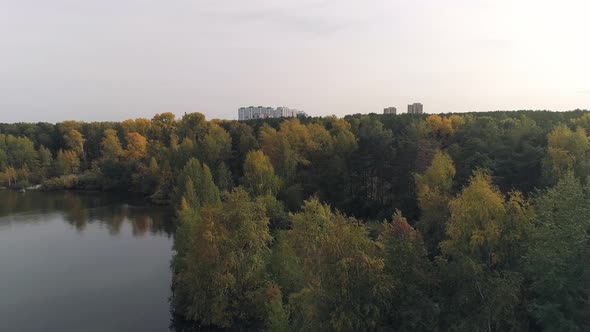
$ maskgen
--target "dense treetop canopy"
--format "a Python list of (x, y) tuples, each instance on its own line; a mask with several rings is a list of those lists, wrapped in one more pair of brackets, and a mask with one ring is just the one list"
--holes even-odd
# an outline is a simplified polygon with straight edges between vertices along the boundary
[(80, 122), (0, 124), (0, 186), (22, 189), (39, 184), (43, 190), (80, 189), (136, 192), (156, 203), (173, 206), (178, 222), (172, 266), (174, 295), (172, 303), (175, 314), (192, 325), (271, 330), (333, 330), (468, 331), (551, 330), (585, 331), (590, 329), (590, 227), (589, 221), (590, 113), (583, 111), (562, 112), (522, 111), (431, 115), (353, 115), (345, 117), (270, 119), (245, 122), (208, 120), (200, 113), (186, 114), (178, 120), (172, 113), (157, 114), (151, 119), (85, 123)]

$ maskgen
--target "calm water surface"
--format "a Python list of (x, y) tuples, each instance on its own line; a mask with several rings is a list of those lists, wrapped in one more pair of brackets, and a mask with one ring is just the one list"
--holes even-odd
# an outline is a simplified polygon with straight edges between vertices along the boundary
[(130, 199), (125, 196), (108, 194), (60, 192), (48, 193), (31, 191), (24, 193), (0, 191), (0, 331), (168, 331), (170, 323), (169, 303), (171, 275), (169, 265), (172, 254), (173, 230), (172, 217), (168, 209), (149, 206), (139, 199)]

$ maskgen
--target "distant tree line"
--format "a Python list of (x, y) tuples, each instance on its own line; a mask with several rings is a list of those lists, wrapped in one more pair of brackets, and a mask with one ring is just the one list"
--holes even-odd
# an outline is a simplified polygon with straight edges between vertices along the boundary
[(170, 113), (116, 123), (84, 123), (69, 121), (56, 124), (0, 124), (0, 182), (15, 189), (41, 183), (44, 189), (81, 189), (129, 191), (145, 194), (154, 202), (172, 205), (179, 219), (172, 264), (173, 310), (191, 326), (279, 330), (509, 331), (513, 330), (584, 331), (590, 330), (590, 136), (590, 113), (583, 111), (561, 112), (523, 111), (436, 115), (356, 115), (344, 117), (257, 120), (248, 122), (206, 120), (202, 114), (192, 113), (177, 119)]

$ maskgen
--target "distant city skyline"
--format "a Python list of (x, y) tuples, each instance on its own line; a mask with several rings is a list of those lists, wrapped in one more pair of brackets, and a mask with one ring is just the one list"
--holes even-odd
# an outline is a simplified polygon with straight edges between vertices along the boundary
[(285, 106), (281, 106), (276, 108), (265, 106), (250, 106), (246, 107), (240, 107), (238, 110), (238, 120), (241, 121), (256, 119), (275, 118), (291, 117), (308, 116), (304, 111), (291, 108)]
[[(349, 0), (155, 1), (128, 0), (79, 1), (63, 0), (47, 1), (22, 0), (1, 2), (0, 29), (3, 33), (0, 47), (0, 122), (56, 122), (65, 120), (114, 121), (140, 117), (151, 118), (155, 113), (171, 112), (180, 117), (183, 113), (202, 112), (207, 118), (237, 119), (236, 109), (244, 105), (288, 105), (314, 116), (379, 113), (393, 101), (421, 101), (429, 113), (533, 109), (565, 110), (590, 108), (590, 44), (586, 42), (589, 2), (578, 0), (551, 1), (473, 0), (425, 1), (378, 0), (356, 1)], [(399, 113), (405, 113), (404, 104), (398, 103)]]

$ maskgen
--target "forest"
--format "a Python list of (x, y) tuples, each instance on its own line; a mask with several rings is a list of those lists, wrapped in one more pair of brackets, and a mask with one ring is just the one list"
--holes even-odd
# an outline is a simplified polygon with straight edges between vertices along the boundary
[(188, 331), (209, 328), (236, 330), (303, 331), (590, 331), (590, 148), (590, 111), (577, 110), (568, 112), (528, 111), (419, 115), (356, 114), (343, 117), (307, 117), (245, 121), (206, 120), (202, 113), (190, 113), (178, 118), (170, 112), (122, 122), (80, 122), (0, 124), (0, 186), (10, 189), (121, 191), (142, 195), (155, 204), (171, 205), (177, 222), (172, 263), (172, 310)]

